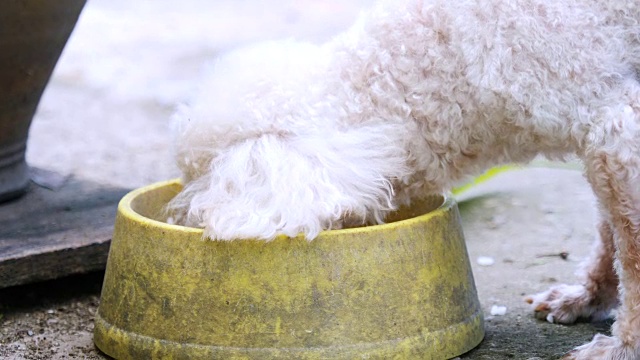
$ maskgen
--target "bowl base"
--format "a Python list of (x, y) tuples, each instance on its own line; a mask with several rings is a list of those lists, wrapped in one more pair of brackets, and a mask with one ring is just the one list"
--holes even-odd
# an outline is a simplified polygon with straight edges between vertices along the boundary
[(97, 313), (95, 320), (94, 342), (101, 351), (118, 360), (133, 359), (260, 359), (354, 359), (358, 358), (369, 359), (434, 359), (453, 358), (471, 350), (481, 342), (484, 336), (483, 316), (480, 310), (461, 322), (433, 332), (425, 331), (417, 336), (374, 343), (363, 343), (344, 346), (300, 348), (248, 348), (181, 343), (153, 338), (121, 329), (109, 323)]

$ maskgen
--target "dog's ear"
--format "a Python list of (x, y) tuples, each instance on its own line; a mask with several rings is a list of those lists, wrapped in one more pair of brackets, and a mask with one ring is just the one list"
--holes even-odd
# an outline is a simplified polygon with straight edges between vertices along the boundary
[(237, 142), (256, 137), (273, 130), (275, 122), (279, 119), (291, 118), (300, 97), (308, 96), (308, 83), (317, 83), (318, 81), (301, 81), (314, 75), (326, 66), (328, 55), (320, 46), (291, 40), (265, 42), (240, 48), (229, 52), (217, 59), (204, 70), (200, 82), (187, 103), (179, 106), (172, 119), (172, 129), (177, 163), (188, 181), (196, 178), (207, 171), (208, 165), (220, 152)]
[(241, 142), (229, 148), (212, 161), (207, 174), (187, 184), (183, 192), (176, 197), (169, 206), (174, 209), (189, 209), (185, 212), (187, 224), (205, 227), (205, 234), (213, 239), (228, 240), (243, 238), (271, 239), (280, 233), (293, 237), (303, 232), (308, 239), (313, 239), (322, 230), (335, 227), (345, 215), (381, 222), (386, 212), (394, 208), (392, 181), (407, 175), (405, 152), (394, 138), (396, 130), (388, 126), (374, 127), (369, 126), (328, 133), (317, 133), (290, 138), (269, 134)]

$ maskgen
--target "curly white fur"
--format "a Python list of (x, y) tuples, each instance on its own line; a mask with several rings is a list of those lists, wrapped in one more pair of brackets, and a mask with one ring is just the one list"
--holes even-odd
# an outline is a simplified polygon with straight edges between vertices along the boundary
[(203, 81), (199, 94), (177, 114), (177, 159), (186, 179), (186, 190), (170, 205), (183, 222), (204, 227), (213, 239), (256, 237), (270, 239), (278, 233), (293, 235), (302, 231), (311, 239), (322, 229), (339, 225), (344, 215), (364, 221), (381, 220), (385, 211), (402, 202), (426, 193), (443, 191), (464, 177), (500, 163), (528, 161), (539, 153), (558, 159), (571, 152), (580, 154), (611, 106), (624, 107), (616, 100), (624, 89), (624, 79), (633, 77), (635, 69), (627, 59), (638, 50), (628, 48), (636, 29), (614, 22), (622, 3), (601, 2), (612, 10), (603, 13), (598, 3), (542, 0), (412, 1), (381, 3), (347, 32), (322, 46), (292, 42), (274, 42), (240, 50), (223, 57)]
[[(206, 236), (222, 240), (260, 238), (268, 240), (280, 233), (292, 236), (302, 232), (311, 240), (322, 230), (360, 223), (379, 222), (397, 205), (434, 192), (444, 192), (456, 182), (500, 163), (526, 162), (540, 154), (556, 160), (573, 153), (585, 160), (586, 174), (599, 199), (603, 214), (599, 242), (583, 285), (576, 287), (560, 286), (530, 299), (540, 316), (559, 322), (572, 322), (578, 317), (604, 313), (620, 302), (619, 315), (611, 337), (601, 337), (567, 355), (575, 359), (640, 359), (640, 194), (640, 25), (640, 5), (633, 0), (388, 0), (366, 14), (349, 30), (322, 46), (287, 41), (268, 43), (232, 52), (220, 60), (203, 81), (198, 95), (176, 115), (177, 161), (184, 174), (185, 188), (169, 205), (169, 210), (180, 223), (204, 227)], [(619, 279), (619, 301), (614, 300)]]

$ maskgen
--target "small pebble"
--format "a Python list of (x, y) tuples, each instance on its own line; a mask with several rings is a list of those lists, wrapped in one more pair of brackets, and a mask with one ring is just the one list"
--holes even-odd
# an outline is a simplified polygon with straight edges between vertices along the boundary
[(507, 308), (508, 307), (504, 306), (493, 305), (490, 311), (490, 314), (494, 316), (502, 316), (506, 314)]
[(494, 264), (495, 262), (494, 258), (486, 256), (481, 256), (477, 258), (477, 261), (478, 265), (483, 266), (490, 266)]
[(28, 336), (33, 336), (34, 334), (35, 333), (31, 330), (28, 330), (27, 332)]
[(503, 215), (495, 215), (491, 218), (489, 227), (495, 229), (504, 225), (507, 223), (507, 217)]

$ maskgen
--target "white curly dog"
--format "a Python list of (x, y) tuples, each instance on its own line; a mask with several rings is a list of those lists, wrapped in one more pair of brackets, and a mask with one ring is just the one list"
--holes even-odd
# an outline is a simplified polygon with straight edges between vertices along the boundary
[(565, 355), (570, 359), (640, 359), (640, 82), (640, 2), (633, 0), (406, 0), (384, 2), (362, 17), (351, 29), (322, 46), (290, 42), (268, 43), (232, 53), (219, 61), (194, 99), (176, 114), (177, 160), (184, 174), (185, 188), (169, 205), (176, 222), (204, 228), (206, 236), (221, 240), (249, 238), (271, 239), (278, 234), (293, 236), (303, 232), (311, 240), (323, 229), (383, 221), (387, 212), (422, 195), (446, 191), (456, 182), (498, 164), (526, 162), (541, 154), (555, 160), (574, 153), (584, 161), (588, 178), (598, 198), (602, 216), (598, 245), (582, 285), (557, 287), (529, 298), (538, 317), (560, 323), (572, 323), (578, 318), (595, 318), (620, 305), (612, 337), (597, 335), (592, 341)]

